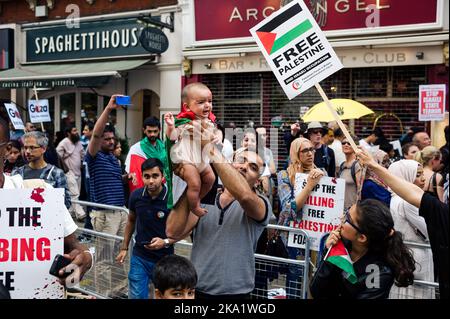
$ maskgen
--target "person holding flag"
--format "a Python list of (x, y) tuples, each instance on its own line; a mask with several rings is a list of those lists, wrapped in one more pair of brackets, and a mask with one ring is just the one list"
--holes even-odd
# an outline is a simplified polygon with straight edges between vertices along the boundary
[(415, 266), (415, 262), (411, 252), (405, 245), (402, 238), (402, 234), (394, 229), (394, 222), (389, 208), (378, 200), (368, 199), (352, 206), (349, 211), (345, 214), (340, 227), (329, 235), (325, 244), (328, 251), (316, 272), (310, 286), (310, 290), (314, 299), (342, 298), (347, 299), (387, 299), (391, 288), (394, 283), (400, 287), (406, 287), (413, 284)]

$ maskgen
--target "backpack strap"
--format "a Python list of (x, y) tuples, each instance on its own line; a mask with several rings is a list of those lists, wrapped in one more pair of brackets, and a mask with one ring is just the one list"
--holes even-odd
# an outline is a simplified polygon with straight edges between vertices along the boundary
[(437, 194), (437, 174), (435, 171), (432, 176), (432, 183), (433, 193)]
[(356, 186), (357, 183), (356, 180), (356, 166), (357, 162), (356, 160), (352, 163), (351, 170), (351, 175), (353, 180)]
[(53, 164), (46, 178), (46, 180), (50, 180), (51, 174), (55, 167)]
[[(355, 160), (352, 164), (350, 168), (351, 176), (356, 186), (357, 183), (356, 180), (356, 167), (357, 161)], [(340, 164), (339, 171), (339, 176), (337, 177), (341, 177), (342, 173), (343, 170), (348, 168), (346, 167), (345, 166), (345, 162), (343, 162)]]
[(339, 176), (337, 177), (341, 177), (343, 169), (344, 169), (345, 162), (342, 162), (339, 167)]

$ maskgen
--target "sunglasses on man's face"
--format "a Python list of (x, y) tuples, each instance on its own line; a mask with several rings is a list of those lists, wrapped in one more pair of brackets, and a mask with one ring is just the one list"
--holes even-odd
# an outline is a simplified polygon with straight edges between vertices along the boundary
[(311, 134), (321, 134), (324, 133), (320, 130), (313, 130), (312, 129)]
[(345, 141), (340, 144), (344, 145), (351, 145), (350, 142)]

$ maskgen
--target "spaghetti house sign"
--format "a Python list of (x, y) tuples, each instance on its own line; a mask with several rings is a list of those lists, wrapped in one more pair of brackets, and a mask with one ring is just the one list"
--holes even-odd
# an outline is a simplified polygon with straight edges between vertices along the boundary
[[(327, 36), (357, 35), (365, 33), (394, 32), (417, 29), (433, 29), (442, 28), (443, 6), (443, 0), (432, 0), (422, 1), (400, 0), (391, 1), (387, 0), (304, 0), (318, 24)], [(280, 9), (280, 0), (254, 0), (224, 1), (194, 0), (195, 22), (195, 41), (199, 43), (223, 39), (238, 39), (251, 41), (249, 30), (276, 10)], [(373, 19), (370, 15), (376, 11), (379, 15), (379, 20)], [(380, 22), (375, 28), (375, 22)]]
[(73, 60), (127, 56), (134, 56), (149, 55), (150, 53), (142, 47), (139, 38), (141, 31), (143, 27), (136, 22), (136, 19), (118, 19), (109, 21), (89, 22), (81, 23), (79, 28), (67, 28), (65, 24), (56, 26), (49, 27), (35, 28), (26, 30), (26, 50), (27, 62), (59, 61), (66, 60)]

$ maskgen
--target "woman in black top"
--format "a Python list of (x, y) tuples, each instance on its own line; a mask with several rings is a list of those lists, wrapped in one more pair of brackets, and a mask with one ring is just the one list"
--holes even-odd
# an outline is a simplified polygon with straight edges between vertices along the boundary
[(440, 299), (448, 299), (449, 297), (449, 249), (449, 206), (430, 194), (425, 192), (419, 187), (400, 178), (392, 174), (386, 169), (375, 162), (367, 151), (359, 150), (357, 155), (361, 164), (366, 165), (377, 173), (396, 194), (419, 209), (419, 215), (423, 217), (426, 223), (434, 260), (438, 270)]
[(403, 243), (402, 234), (394, 230), (394, 223), (389, 208), (377, 200), (369, 199), (352, 206), (345, 216), (339, 229), (332, 232), (324, 245), (329, 248), (341, 239), (350, 255), (357, 279), (355, 284), (350, 283), (345, 277), (342, 270), (329, 262), (322, 261), (311, 283), (310, 292), (315, 299), (332, 298), (373, 299), (383, 299), (388, 298), (390, 290), (395, 280), (396, 286), (405, 287), (412, 284), (414, 277), (415, 263), (411, 253)]

